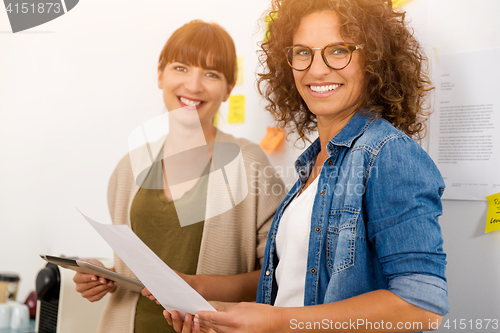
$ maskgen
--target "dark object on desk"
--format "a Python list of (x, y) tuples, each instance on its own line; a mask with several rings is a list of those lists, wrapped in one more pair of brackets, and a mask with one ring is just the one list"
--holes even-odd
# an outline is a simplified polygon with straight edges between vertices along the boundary
[(13, 273), (0, 273), (0, 303), (4, 303), (8, 301), (8, 300), (13, 301), (17, 300), (16, 299), (19, 281), (20, 279), (18, 275)]
[(37, 300), (35, 291), (31, 291), (24, 303), (24, 304), (28, 306), (30, 317), (30, 319), (35, 319), (36, 315), (37, 305)]
[[(75, 289), (75, 285), (73, 278), (76, 272), (70, 269), (65, 269), (53, 263), (48, 263), (39, 273), (36, 280), (36, 294), (38, 301), (38, 307), (36, 317), (35, 331), (39, 333), (89, 333), (97, 331), (99, 318), (109, 295), (106, 295), (100, 302), (90, 302), (84, 298)], [(60, 256), (61, 259), (70, 259)]]
[(60, 282), (61, 282), (59, 270), (56, 264), (48, 263), (45, 268), (38, 273), (36, 280), (36, 299), (40, 301), (40, 313), (38, 327), (38, 333), (52, 333), (56, 331), (58, 312), (58, 308), (60, 289)]

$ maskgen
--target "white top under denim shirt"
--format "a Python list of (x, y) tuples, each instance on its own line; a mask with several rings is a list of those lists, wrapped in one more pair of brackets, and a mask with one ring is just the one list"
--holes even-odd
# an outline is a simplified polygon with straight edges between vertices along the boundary
[[(449, 312), (445, 274), (446, 256), (442, 249), (443, 241), (437, 217), (442, 214), (441, 196), (444, 190), (444, 183), (439, 171), (427, 153), (413, 140), (382, 118), (373, 119), (371, 115), (363, 115), (360, 110), (349, 122), (326, 146), (329, 156), (323, 164), (319, 178), (317, 192), (313, 206), (309, 236), (309, 247), (306, 272), (304, 306), (335, 302), (380, 289), (387, 289), (408, 302), (429, 311), (442, 315)], [(307, 181), (320, 149), (320, 142), (318, 138), (296, 161), (296, 169), (300, 177), (277, 210), (268, 237), (257, 295), (257, 303), (274, 304), (278, 288), (275, 273), (278, 262), (276, 254), (276, 235), (283, 212)]]
[(315, 199), (318, 181), (318, 176), (302, 193), (291, 202), (283, 213), (276, 237), (276, 251), (279, 261), (276, 270), (276, 279), (278, 287), (277, 296), (274, 305), (284, 307), (295, 307), (304, 306), (305, 281), (306, 277), (308, 253), (309, 241), (309, 234), (313, 204)]

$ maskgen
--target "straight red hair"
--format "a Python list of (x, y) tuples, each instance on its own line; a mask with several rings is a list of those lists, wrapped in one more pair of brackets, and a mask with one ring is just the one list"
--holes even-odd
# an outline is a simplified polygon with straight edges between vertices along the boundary
[(215, 23), (209, 23), (199, 20), (194, 20), (182, 26), (173, 33), (164, 46), (159, 58), (159, 70), (162, 71), (167, 64), (176, 61), (183, 62), (193, 66), (215, 70), (223, 74), (229, 87), (236, 81), (237, 68), (235, 47), (233, 41), (229, 34), (222, 27)]

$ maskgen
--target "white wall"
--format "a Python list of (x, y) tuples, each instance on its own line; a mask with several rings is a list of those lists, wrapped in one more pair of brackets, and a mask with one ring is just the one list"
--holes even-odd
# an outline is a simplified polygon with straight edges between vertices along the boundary
[[(485, 234), (487, 202), (444, 200), (443, 205), (443, 215), (440, 220), (444, 239), (444, 249), (448, 256), (446, 274), (448, 279), (450, 312), (444, 319), (439, 332), (485, 332), (496, 331), (491, 324), (485, 329), (488, 318), (500, 321), (500, 286), (497, 282), (500, 276), (500, 231)], [(442, 54), (463, 52), (500, 47), (500, 1), (496, 0), (414, 0), (405, 7), (413, 20), (417, 35), (425, 44), (428, 55), (431, 59)], [(482, 329), (476, 328), (477, 323), (482, 323)], [(447, 322), (450, 327), (444, 327)]]
[[(0, 8), (0, 256), (0, 271), (17, 272), (22, 278), (18, 299), (23, 301), (34, 286), (35, 276), (44, 265), (38, 253), (87, 257), (111, 257), (112, 251), (79, 214), (76, 209), (101, 222), (110, 222), (106, 201), (106, 188), (109, 177), (117, 162), (127, 151), (128, 134), (143, 122), (160, 114), (161, 96), (156, 84), (157, 59), (166, 40), (175, 29), (193, 19), (217, 22), (227, 29), (235, 41), (238, 55), (245, 56), (244, 85), (235, 87), (233, 93), (246, 95), (246, 122), (242, 124), (226, 124), (227, 105), (222, 107), (221, 129), (260, 142), (271, 120), (263, 109), (255, 88), (255, 78), (257, 41), (264, 35), (256, 23), (268, 5), (268, 0), (164, 1), (82, 0), (75, 8), (60, 18), (24, 32), (12, 34), (4, 7)], [(284, 158), (274, 156), (275, 162)]]
[[(108, 179), (117, 161), (127, 152), (127, 135), (141, 123), (159, 114), (161, 99), (156, 83), (156, 63), (159, 52), (171, 32), (189, 20), (197, 18), (218, 22), (227, 29), (235, 40), (238, 55), (245, 55), (245, 83), (233, 92), (247, 96), (247, 119), (244, 125), (220, 125), (225, 131), (260, 142), (270, 121), (255, 90), (254, 79), (256, 41), (261, 39), (256, 22), (268, 5), (268, 0), (215, 0), (154, 1), (82, 0), (72, 11), (56, 20), (21, 33), (11, 34), (5, 10), (0, 9), (0, 271), (18, 272), (22, 279), (19, 299), (23, 300), (34, 287), (35, 274), (44, 265), (38, 253), (60, 254), (81, 256), (111, 257), (111, 250), (77, 213), (75, 206), (98, 221), (109, 222), (105, 194)], [(500, 232), (484, 234), (486, 202), (445, 201), (441, 221), (449, 263), (447, 267), (451, 313), (444, 319), (500, 319), (500, 288), (497, 283), (500, 272)], [(418, 36), (433, 57), (435, 48), (441, 53), (459, 52), (500, 46), (500, 5), (498, 0), (414, 0), (406, 6)], [(289, 184), (294, 175), (290, 166), (298, 152), (291, 149), (271, 156), (273, 163), (282, 165)], [(455, 331), (443, 328), (443, 332)]]

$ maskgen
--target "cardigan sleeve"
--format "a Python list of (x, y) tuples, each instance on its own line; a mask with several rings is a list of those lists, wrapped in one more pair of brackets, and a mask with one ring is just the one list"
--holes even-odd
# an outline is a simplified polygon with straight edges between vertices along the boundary
[(251, 162), (249, 166), (250, 170), (246, 173), (250, 175), (250, 184), (249, 195), (256, 195), (256, 207), (257, 213), (256, 217), (257, 239), (256, 255), (258, 259), (258, 268), (262, 267), (267, 239), (268, 234), (276, 211), (279, 205), (285, 196), (287, 192), (285, 185), (276, 170), (271, 164), (266, 154), (258, 147), (251, 152), (244, 151), (244, 157), (251, 158)]
[[(241, 177), (240, 171), (244, 172), (248, 191), (243, 200), (233, 207), (205, 220), (204, 228), (197, 270), (197, 274), (233, 275), (253, 271), (260, 268), (262, 264), (268, 232), (274, 215), (286, 191), (283, 183), (276, 171), (269, 161), (266, 155), (258, 145), (244, 138), (235, 138), (218, 130), (219, 136), (216, 141), (234, 143), (240, 148), (245, 168), (238, 167), (239, 172), (229, 172), (228, 175), (230, 184), (232, 177)], [(210, 187), (207, 202), (207, 208), (221, 204), (214, 187)], [(225, 184), (219, 191), (227, 191)], [(218, 182), (213, 186), (220, 186), (222, 182)]]

